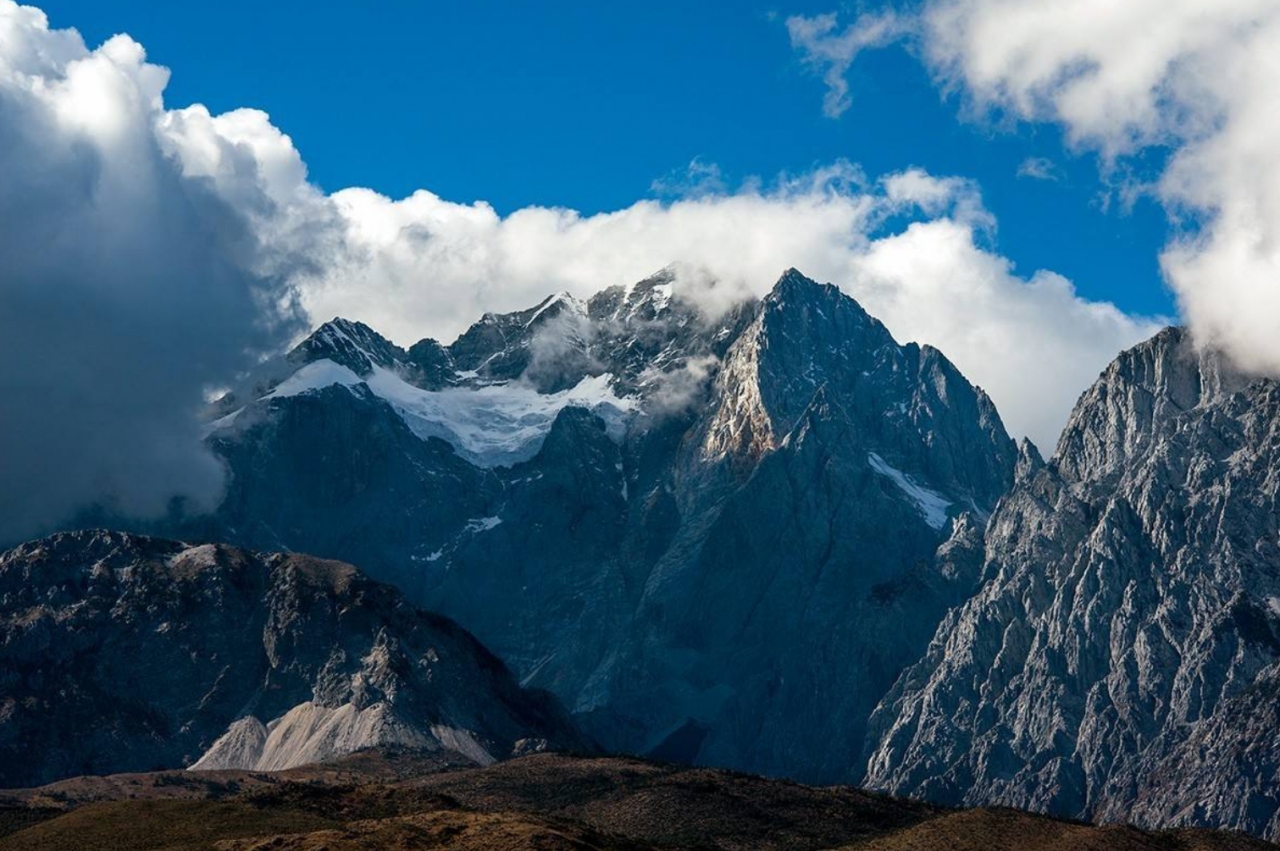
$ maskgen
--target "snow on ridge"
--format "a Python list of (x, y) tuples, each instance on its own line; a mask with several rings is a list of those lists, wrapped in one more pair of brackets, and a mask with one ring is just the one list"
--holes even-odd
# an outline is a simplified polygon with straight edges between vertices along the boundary
[(364, 381), (353, 370), (328, 359), (319, 359), (305, 365), (275, 387), (264, 399), (291, 397), (337, 384), (349, 387)]
[(948, 522), (947, 508), (953, 503), (941, 494), (915, 482), (906, 474), (890, 465), (880, 456), (873, 452), (868, 452), (868, 462), (874, 471), (888, 478), (912, 501), (927, 524), (935, 529), (941, 530)]
[(525, 323), (525, 327), (531, 326), (545, 311), (562, 302), (566, 304), (576, 313), (585, 315), (585, 305), (566, 291), (562, 291), (549, 297), (538, 307), (534, 313)]
[(654, 313), (660, 313), (668, 307), (673, 293), (674, 285), (669, 283), (652, 286)]
[(439, 437), (450, 443), (461, 456), (481, 467), (509, 466), (535, 456), (558, 413), (567, 406), (584, 407), (602, 417), (611, 438), (620, 441), (630, 414), (639, 407), (638, 399), (617, 396), (610, 387), (612, 375), (587, 376), (572, 388), (546, 395), (519, 381), (475, 387), (450, 387), (433, 391), (424, 390), (406, 382), (397, 372), (377, 365), (363, 378), (348, 368), (326, 359), (310, 362), (280, 384), (263, 399), (290, 397), (336, 385), (352, 387), (361, 383), (392, 406), (419, 438)]
[(205, 423), (201, 426), (200, 436), (202, 440), (207, 438), (216, 431), (232, 426), (245, 409), (241, 407), (222, 417)]

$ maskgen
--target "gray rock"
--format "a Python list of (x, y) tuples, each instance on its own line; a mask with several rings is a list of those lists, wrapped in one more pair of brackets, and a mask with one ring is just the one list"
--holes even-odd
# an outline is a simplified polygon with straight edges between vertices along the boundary
[(299, 555), (261, 554), (223, 545), (198, 546), (120, 533), (94, 531), (62, 534), (25, 544), (0, 555), (0, 787), (34, 786), (72, 775), (150, 770), (196, 764), (200, 768), (282, 768), (375, 745), (413, 745), (481, 763), (511, 756), (522, 740), (542, 739), (557, 749), (585, 746), (563, 710), (548, 694), (521, 690), (502, 663), (453, 621), (414, 608), (392, 587), (373, 582), (348, 565)]
[(1050, 464), (1019, 463), (1019, 482), (1001, 502), (987, 529), (983, 586), (942, 622), (922, 660), (906, 671), (875, 712), (867, 781), (878, 788), (959, 804), (1005, 804), (1074, 817), (1129, 820), (1152, 826), (1212, 825), (1278, 837), (1274, 723), (1275, 667), (1280, 658), (1280, 385), (1236, 374), (1212, 353), (1198, 351), (1181, 329), (1169, 329), (1120, 356), (1079, 401)]
[(552, 689), (597, 736), (612, 747), (823, 782), (859, 779), (867, 718), (904, 666), (918, 658), (945, 611), (970, 594), (982, 568), (980, 528), (1013, 479), (1020, 457), (989, 399), (933, 348), (900, 343), (848, 296), (790, 270), (767, 296), (712, 317), (683, 297), (670, 271), (582, 302), (556, 296), (524, 312), (486, 316), (448, 348), (422, 343), (402, 355), (371, 340), (367, 361), (422, 387), (534, 389), (546, 395), (607, 374), (614, 393), (632, 400), (623, 428), (572, 405), (558, 412), (536, 452), (511, 466), (477, 469), (448, 445), (408, 431), (394, 407), (359, 384), (254, 401), (209, 439), (232, 470), (231, 491), (212, 521), (181, 533), (348, 559), (407, 591), (416, 602), (454, 617), (506, 660), (525, 683)]

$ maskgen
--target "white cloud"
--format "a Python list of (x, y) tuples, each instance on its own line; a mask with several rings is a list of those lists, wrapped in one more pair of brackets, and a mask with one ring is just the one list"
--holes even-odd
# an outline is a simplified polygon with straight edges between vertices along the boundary
[(1046, 272), (1024, 278), (982, 244), (995, 228), (972, 181), (909, 170), (873, 183), (847, 162), (728, 191), (715, 167), (701, 164), (693, 193), (589, 216), (563, 208), (528, 207), (500, 217), (488, 203), (457, 204), (423, 190), (398, 201), (359, 187), (327, 195), (311, 184), (295, 143), (255, 109), (212, 115), (200, 105), (170, 111), (162, 102), (168, 71), (146, 63), (142, 47), (123, 35), (89, 51), (75, 32), (50, 30), (41, 12), (0, 0), (0, 257), (0, 390), (0, 538), (41, 531), (89, 503), (104, 502), (131, 513), (157, 513), (177, 494), (207, 505), (218, 497), (222, 472), (199, 444), (194, 414), (208, 388), (221, 385), (298, 331), (295, 296), (318, 323), (339, 314), (366, 322), (404, 344), (429, 335), (448, 341), (484, 311), (523, 308), (560, 289), (584, 298), (609, 285), (631, 283), (673, 261), (712, 312), (747, 293), (762, 294), (787, 266), (844, 286), (900, 336), (937, 345), (995, 398), (1011, 430), (1050, 443), (1078, 392), (1115, 352), (1152, 331), (1150, 324), (1076, 297), (1067, 281)]
[(917, 208), (927, 216), (934, 217), (949, 213), (952, 217), (988, 234), (995, 233), (996, 221), (983, 204), (980, 187), (975, 181), (958, 177), (937, 177), (917, 168), (910, 168), (904, 171), (889, 175), (881, 181), (887, 201), (899, 208)]
[[(585, 217), (571, 210), (529, 207), (502, 218), (486, 204), (459, 205), (422, 191), (398, 202), (361, 188), (334, 194), (347, 248), (331, 265), (300, 279), (302, 298), (317, 320), (339, 314), (364, 321), (406, 345), (427, 334), (448, 342), (486, 310), (511, 310), (531, 306), (551, 292), (565, 290), (583, 299), (609, 285), (632, 283), (675, 260), (681, 264), (681, 287), (695, 287), (713, 312), (745, 294), (764, 295), (784, 268), (795, 266), (812, 277), (841, 285), (900, 338), (935, 344), (992, 395), (1012, 432), (1051, 446), (1075, 399), (1117, 352), (1155, 332), (1158, 324), (1079, 297), (1066, 279), (1046, 271), (1019, 278), (1009, 261), (984, 248), (996, 225), (973, 181), (910, 169), (870, 184), (856, 167), (840, 163), (804, 176), (781, 179), (768, 188), (755, 181), (734, 192), (704, 190), (668, 203), (642, 201), (617, 211)], [(880, 233), (905, 215), (914, 222), (897, 234)]]
[(799, 15), (787, 18), (786, 23), (792, 46), (801, 52), (805, 63), (822, 75), (826, 88), (823, 104), (824, 114), (831, 118), (838, 118), (852, 106), (847, 75), (855, 59), (865, 50), (886, 45), (904, 34), (907, 20), (890, 11), (863, 14), (843, 30), (837, 30), (837, 15), (830, 13), (810, 17)]
[(1153, 189), (1174, 216), (1188, 225), (1186, 232), (1174, 235), (1162, 258), (1164, 273), (1178, 295), (1181, 311), (1200, 341), (1224, 349), (1248, 369), (1280, 374), (1280, 122), (1280, 3), (1270, 0), (1127, 0), (1121, 4), (1104, 0), (932, 0), (923, 14), (925, 56), (946, 84), (963, 89), (977, 111), (996, 110), (1025, 120), (1059, 122), (1075, 147), (1098, 150), (1112, 164), (1153, 146), (1171, 146), (1173, 154)]
[(864, 256), (850, 263), (847, 288), (899, 338), (931, 343), (948, 355), (972, 381), (980, 384), (991, 394), (1012, 434), (1029, 436), (1042, 448), (1051, 449), (1073, 403), (1118, 351), (1155, 333), (1163, 323), (1128, 316), (1110, 304), (1086, 301), (1076, 293), (1070, 281), (1054, 273), (1041, 270), (1025, 279), (1016, 275), (1009, 260), (977, 246), (972, 224), (958, 219), (945, 218), (911, 224), (904, 232), (875, 241)]
[(1058, 165), (1048, 158), (1044, 157), (1028, 157), (1019, 164), (1017, 171), (1017, 177), (1024, 177), (1043, 181), (1056, 182), (1062, 180), (1062, 172)]
[(723, 193), (728, 188), (721, 170), (718, 164), (706, 162), (699, 158), (694, 158), (688, 165), (681, 169), (676, 169), (664, 176), (652, 181), (650, 189), (657, 197), (686, 197), (719, 193)]
[[(138, 515), (160, 514), (175, 495), (207, 507), (219, 497), (223, 470), (201, 445), (195, 413), (203, 403), (202, 387), (227, 380), (253, 363), (256, 353), (275, 349), (302, 326), (284, 277), (268, 273), (251, 210), (271, 206), (250, 178), (234, 202), (206, 179), (189, 177), (168, 154), (162, 94), (169, 73), (146, 62), (142, 47), (124, 35), (89, 51), (75, 31), (50, 30), (41, 11), (0, 1), (0, 342), (0, 540), (38, 533), (93, 502)], [(256, 152), (240, 162), (252, 174), (261, 165)]]

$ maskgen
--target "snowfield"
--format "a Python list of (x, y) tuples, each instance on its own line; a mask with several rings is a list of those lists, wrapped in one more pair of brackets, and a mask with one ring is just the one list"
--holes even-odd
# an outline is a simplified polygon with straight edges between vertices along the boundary
[[(583, 378), (576, 386), (557, 393), (543, 394), (520, 381), (477, 387), (458, 387), (429, 392), (408, 383), (394, 371), (377, 365), (366, 378), (328, 359), (309, 362), (262, 399), (290, 397), (336, 385), (351, 387), (362, 384), (393, 407), (412, 431), (421, 438), (437, 437), (448, 441), (462, 457), (481, 467), (509, 466), (530, 459), (538, 452), (558, 413), (569, 406), (584, 407), (601, 417), (611, 438), (620, 442), (630, 416), (641, 404), (637, 398), (616, 396), (611, 387), (611, 374)], [(234, 423), (238, 411), (210, 424), (210, 432)]]

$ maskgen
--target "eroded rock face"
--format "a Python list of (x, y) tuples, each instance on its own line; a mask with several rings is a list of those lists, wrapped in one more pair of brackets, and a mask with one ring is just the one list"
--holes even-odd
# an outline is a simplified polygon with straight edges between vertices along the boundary
[(622, 745), (674, 757), (823, 782), (856, 780), (867, 716), (901, 669), (917, 654), (943, 613), (973, 587), (972, 571), (940, 571), (936, 554), (980, 524), (1012, 476), (1016, 452), (987, 399), (934, 350), (895, 343), (887, 329), (834, 287), (819, 285), (793, 271), (784, 276), (725, 355), (703, 412), (692, 422), (653, 492), (675, 519), (669, 541), (642, 579), (629, 642), (607, 661), (597, 689), (582, 692), (573, 707), (580, 712), (629, 712), (642, 733)]
[(504, 659), (524, 682), (552, 689), (602, 741), (617, 748), (816, 781), (854, 781), (861, 775), (866, 718), (902, 668), (919, 657), (945, 610), (971, 593), (981, 561), (979, 529), (1012, 480), (1019, 455), (988, 398), (934, 348), (900, 344), (850, 297), (790, 270), (766, 298), (711, 315), (684, 298), (671, 272), (602, 292), (585, 303), (560, 295), (519, 313), (487, 316), (449, 347), (426, 340), (402, 353), (350, 323), (329, 323), (295, 360), (306, 364), (213, 424), (209, 441), (231, 468), (230, 494), (211, 524), (188, 533), (350, 559), (463, 624)]
[(564, 712), (548, 695), (521, 690), (501, 662), (452, 621), (413, 608), (394, 588), (371, 581), (349, 565), (297, 555), (261, 554), (223, 545), (198, 546), (114, 532), (77, 532), (34, 541), (0, 555), (0, 788), (33, 785), (68, 776), (173, 767), (278, 769), (341, 755), (374, 745), (404, 745), (452, 752), (481, 764), (510, 756), (520, 740), (535, 739), (552, 748), (584, 746)]
[(1280, 647), (1280, 384), (1236, 375), (1212, 354), (1198, 352), (1180, 329), (1169, 329), (1121, 356), (1080, 400), (1050, 465), (1020, 464), (1019, 481), (997, 510), (987, 530), (983, 585), (974, 597), (946, 616), (922, 660), (906, 671), (875, 713), (867, 781), (876, 787), (950, 803), (997, 803), (1086, 818), (1135, 820), (1150, 825), (1212, 824), (1276, 837), (1275, 686)]

